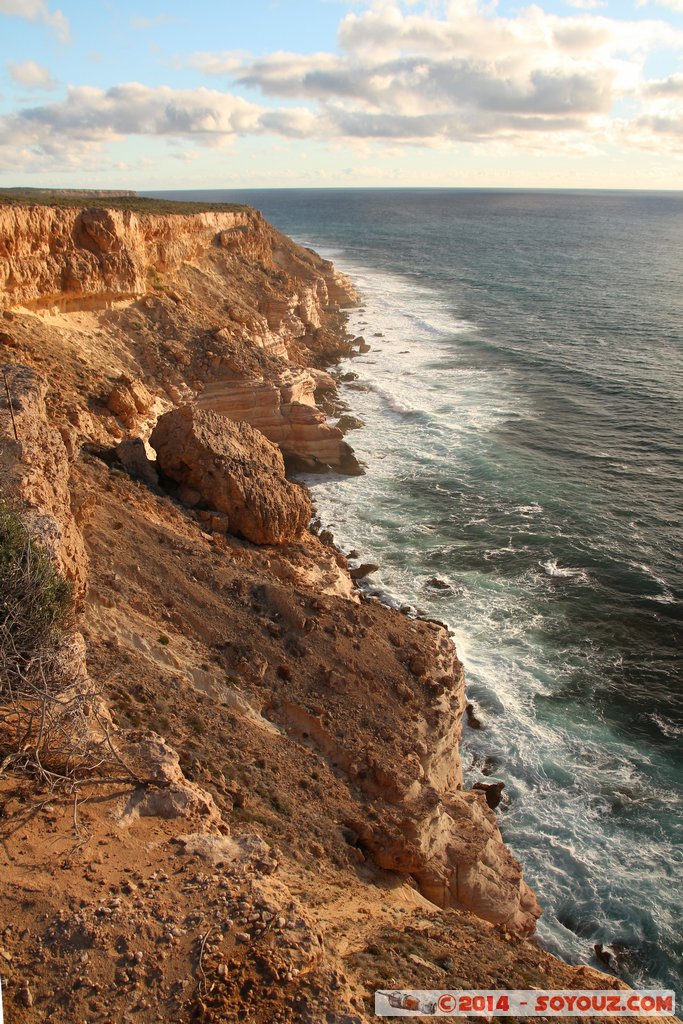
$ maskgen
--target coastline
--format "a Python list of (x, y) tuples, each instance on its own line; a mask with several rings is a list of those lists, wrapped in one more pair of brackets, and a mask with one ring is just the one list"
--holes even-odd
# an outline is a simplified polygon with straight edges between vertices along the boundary
[[(49, 1008), (55, 1021), (102, 1010), (102, 996), (139, 1001), (144, 1020), (160, 1012), (199, 1013), (207, 1021), (250, 1012), (258, 1001), (293, 1023), (344, 1011), (351, 1021), (369, 1020), (368, 990), (388, 984), (488, 987), (623, 987), (614, 977), (560, 963), (527, 940), (539, 910), (501, 836), (484, 793), (463, 789), (458, 740), (466, 707), (463, 673), (446, 628), (355, 597), (352, 581), (336, 553), (298, 527), (301, 509), (285, 483), (278, 443), (254, 437), (271, 435), (304, 459), (340, 451), (340, 440), (310, 399), (329, 386), (315, 364), (342, 341), (340, 302), (351, 295), (344, 277), (325, 261), (287, 241), (256, 214), (200, 215), (171, 223), (99, 212), (84, 220), (88, 242), (67, 277), (34, 231), (34, 214), (19, 215), (10, 280), (22, 301), (6, 301), (1, 343), (20, 440), (2, 419), (3, 493), (19, 500), (73, 584), (81, 612), (78, 670), (98, 683), (119, 755), (148, 780), (99, 790), (82, 815), (88, 838), (74, 849), (71, 799), (58, 791), (44, 812), (54, 845), (46, 847), (39, 828), (23, 823), (31, 792), (26, 779), (3, 779), (10, 851), (3, 865), (6, 919), (22, 921), (16, 933), (8, 934), (10, 993), (34, 1021)], [(276, 502), (282, 537), (253, 542), (235, 534), (234, 493), (227, 513), (207, 500), (204, 456), (194, 457), (192, 481), (152, 475), (144, 448), (162, 420), (193, 404), (198, 422), (221, 426), (217, 411), (230, 401), (238, 422), (255, 421), (238, 456), (265, 485), (258, 502), (241, 483), (240, 510), (255, 519)], [(31, 938), (39, 913), (41, 943), (63, 936), (50, 967), (72, 981), (62, 1011)], [(30, 883), (32, 904), (22, 907), (22, 893)], [(69, 213), (61, 226), (78, 239)], [(214, 450), (235, 475), (226, 449)], [(55, 842), (62, 874), (53, 873)]]
[[(339, 478), (311, 482), (323, 529), (330, 529), (344, 554), (358, 547), (358, 558), (350, 564), (375, 563), (380, 567), (361, 584), (367, 593), (398, 608), (441, 623), (455, 632), (457, 649), (474, 668), (475, 688), (471, 696), (476, 723), (462, 754), (468, 765), (468, 785), (505, 780), (501, 825), (516, 855), (529, 875), (542, 903), (545, 890), (549, 900), (547, 925), (542, 916), (540, 940), (548, 950), (574, 964), (600, 963), (593, 946), (614, 943), (620, 962), (618, 969), (637, 988), (638, 973), (654, 953), (630, 936), (621, 917), (603, 917), (598, 899), (590, 903), (591, 886), (585, 865), (592, 864), (590, 838), (582, 828), (583, 843), (571, 857), (566, 850), (567, 823), (540, 800), (535, 788), (546, 772), (569, 793), (556, 802), (560, 809), (572, 801), (571, 778), (549, 762), (524, 756), (524, 733), (537, 735), (537, 722), (529, 715), (519, 715), (518, 701), (524, 698), (524, 680), (514, 680), (498, 701), (496, 693), (496, 668), (505, 671), (505, 663), (495, 660), (495, 640), (486, 635), (493, 654), (481, 656), (472, 645), (461, 643), (466, 631), (468, 640), (478, 635), (478, 624), (462, 605), (468, 586), (466, 573), (456, 564), (428, 559), (420, 548), (420, 525), (434, 523), (434, 535), (438, 539), (438, 511), (429, 519), (422, 504), (411, 511), (409, 488), (400, 486), (393, 505), (389, 474), (384, 468), (390, 463), (394, 473), (420, 477), (420, 461), (399, 458), (399, 440), (406, 450), (419, 410), (430, 407), (416, 402), (407, 405), (405, 385), (391, 392), (388, 370), (398, 350), (413, 349), (417, 357), (419, 341), (407, 342), (416, 329), (414, 320), (403, 324), (395, 317), (387, 319), (385, 298), (369, 303), (372, 315), (352, 313), (353, 335), (362, 330), (373, 343), (373, 350), (360, 360), (344, 360), (339, 374), (355, 370), (360, 376), (344, 394), (354, 417), (368, 418), (359, 455), (362, 460), (369, 451), (384, 452), (389, 458), (372, 459), (372, 466), (385, 476), (379, 488), (371, 480), (345, 483)], [(355, 284), (362, 282), (371, 289), (364, 302), (378, 289), (386, 289), (399, 306), (403, 296), (382, 268), (356, 266)], [(546, 587), (569, 593), (586, 580), (578, 570), (563, 569), (559, 587), (552, 566), (540, 566)], [(573, 872), (586, 881), (583, 889), (590, 890), (581, 901), (572, 899)], [(414, 545), (417, 578), (409, 590), (400, 588), (410, 571), (410, 552)], [(507, 533), (497, 554), (506, 558), (514, 557)], [(393, 446), (386, 439), (406, 412), (402, 430)], [(384, 334), (376, 344), (385, 355), (374, 354), (374, 331)], [(429, 482), (440, 479), (438, 466), (428, 469)], [(596, 803), (604, 789), (606, 802), (609, 783), (607, 779), (596, 793)], [(478, 450), (468, 433), (460, 443)], [(418, 531), (417, 536), (408, 529), (411, 514)], [(533, 848), (535, 834), (544, 837), (538, 849)], [(506, 748), (506, 729), (511, 731), (511, 750)], [(552, 758), (551, 742), (544, 735), (543, 741)], [(594, 848), (605, 848), (601, 832)], [(349, 514), (359, 501), (363, 512)], [(507, 755), (511, 762), (511, 778), (505, 768)], [(340, 252), (337, 262), (350, 272)], [(464, 612), (467, 618), (467, 630), (459, 620)], [(537, 507), (521, 509), (526, 513), (541, 510)], [(487, 608), (482, 608), (482, 621), (486, 622)], [(400, 381), (400, 365), (396, 367), (396, 379)], [(552, 670), (552, 662), (538, 670)], [(542, 694), (553, 687), (540, 687)], [(601, 872), (594, 873), (599, 884)], [(402, 411), (397, 413), (397, 397)]]

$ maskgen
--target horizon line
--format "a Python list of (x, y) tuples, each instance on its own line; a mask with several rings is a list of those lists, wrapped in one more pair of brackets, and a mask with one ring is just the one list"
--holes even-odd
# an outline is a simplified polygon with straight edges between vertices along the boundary
[(657, 187), (593, 186), (558, 186), (492, 185), (307, 185), (268, 186), (255, 186), (209, 187), (211, 186), (191, 187), (142, 188), (134, 190), (139, 194), (178, 192), (222, 192), (283, 191), (403, 191), (407, 190), (434, 191), (441, 191), (552, 192), (628, 192), (657, 193), (683, 193), (683, 185), (677, 188)]

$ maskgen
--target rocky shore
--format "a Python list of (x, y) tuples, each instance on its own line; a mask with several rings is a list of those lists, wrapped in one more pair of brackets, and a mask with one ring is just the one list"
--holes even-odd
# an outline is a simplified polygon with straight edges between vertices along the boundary
[(326, 369), (353, 349), (343, 309), (359, 302), (353, 284), (327, 261), (288, 240), (249, 208), (184, 214), (58, 205), (0, 206), (0, 498), (12, 503), (73, 585), (76, 618), (68, 652), (74, 684), (93, 695), (88, 742), (107, 750), (101, 765), (50, 790), (30, 775), (0, 773), (2, 808), (0, 968), (13, 1021), (370, 1021), (375, 988), (618, 988), (616, 978), (564, 965), (529, 940), (541, 909), (502, 839), (489, 792), (464, 788), (458, 745), (467, 705), (463, 670), (445, 627), (401, 614), (361, 595), (344, 556), (308, 528), (313, 511), (307, 492), (287, 476), (291, 468), (362, 473), (343, 432), (322, 410), (334, 407), (336, 384)]

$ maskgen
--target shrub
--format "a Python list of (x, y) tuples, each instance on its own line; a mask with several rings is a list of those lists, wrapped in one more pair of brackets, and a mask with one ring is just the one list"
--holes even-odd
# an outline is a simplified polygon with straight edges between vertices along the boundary
[(46, 550), (31, 536), (18, 512), (5, 502), (0, 502), (0, 772), (12, 768), (38, 772), (49, 784), (68, 777), (84, 753), (85, 717), (90, 696), (75, 685), (74, 674), (70, 669), (66, 641), (72, 622), (72, 596), (70, 584), (60, 575)]
[[(0, 646), (3, 670), (10, 675), (25, 671), (40, 652), (67, 628), (72, 606), (70, 586), (58, 572), (46, 551), (31, 538), (19, 514), (8, 503), (0, 502)], [(3, 684), (4, 680), (0, 679), (0, 696), (4, 695)]]

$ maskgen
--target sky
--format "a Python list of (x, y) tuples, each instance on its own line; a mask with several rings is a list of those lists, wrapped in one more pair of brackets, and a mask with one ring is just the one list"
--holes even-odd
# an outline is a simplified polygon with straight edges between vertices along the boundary
[(115, 0), (0, 0), (0, 185), (140, 189), (413, 186), (683, 189), (683, 0), (542, 0), (530, 4), (501, 0), (222, 0)]

